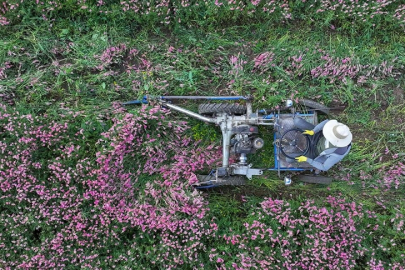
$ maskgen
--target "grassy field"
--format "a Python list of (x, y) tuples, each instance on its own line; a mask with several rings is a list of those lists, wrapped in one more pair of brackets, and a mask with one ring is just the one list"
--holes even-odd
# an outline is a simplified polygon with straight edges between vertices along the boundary
[[(404, 269), (405, 261), (405, 149), (403, 145), (405, 137), (405, 6), (398, 1), (186, 1), (112, 1), (15, 1), (0, 3), (0, 268), (5, 269), (98, 269), (337, 269)], [(288, 99), (306, 98), (315, 100), (332, 108), (332, 117), (348, 125), (353, 133), (353, 146), (349, 155), (327, 173), (334, 179), (330, 186), (296, 183), (286, 187), (275, 173), (268, 172), (241, 187), (226, 187), (203, 191), (194, 190), (195, 173), (209, 170), (219, 161), (221, 136), (218, 129), (174, 112), (165, 111), (155, 104), (122, 108), (122, 102), (139, 98), (146, 95), (253, 95), (255, 108), (273, 107)], [(272, 146), (270, 142), (252, 160), (256, 167), (273, 166)], [(196, 112), (198, 103), (188, 102), (184, 105)], [(260, 129), (264, 136), (271, 137), (272, 130)]]

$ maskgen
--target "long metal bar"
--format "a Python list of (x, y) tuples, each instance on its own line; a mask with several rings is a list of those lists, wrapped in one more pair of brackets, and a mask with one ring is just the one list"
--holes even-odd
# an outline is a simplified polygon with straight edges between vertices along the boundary
[(157, 98), (159, 98), (164, 100), (181, 99), (202, 100), (247, 100), (251, 99), (251, 98), (243, 96), (161, 96)]
[(134, 100), (122, 103), (122, 105), (126, 105), (139, 104), (148, 104), (147, 98), (146, 100), (145, 98), (141, 100)]
[(228, 122), (227, 119), (228, 116), (225, 113), (223, 116), (224, 118), (222, 122), (221, 123), (221, 128), (223, 140), (223, 151), (222, 149), (223, 158), (222, 167), (227, 168), (229, 167), (230, 146), (230, 143), (232, 135), (232, 122)]
[[(269, 168), (266, 170), (271, 171), (278, 171), (276, 172), (285, 171), (306, 171), (310, 169), (308, 168), (309, 169), (295, 168), (282, 168), (284, 167), (277, 168), (273, 167), (275, 168)], [(279, 175), (278, 175), (279, 177), (281, 176)]]
[(150, 100), (173, 100), (177, 99), (192, 100), (240, 100), (251, 100), (251, 97), (239, 96), (143, 96), (142, 100), (134, 100), (123, 103), (123, 105), (140, 104), (147, 104), (149, 99)]
[(211, 123), (215, 123), (217, 122), (216, 119), (203, 116), (199, 114), (195, 113), (191, 111), (180, 107), (169, 103), (164, 103), (164, 106), (168, 107), (177, 111), (185, 114), (200, 120)]

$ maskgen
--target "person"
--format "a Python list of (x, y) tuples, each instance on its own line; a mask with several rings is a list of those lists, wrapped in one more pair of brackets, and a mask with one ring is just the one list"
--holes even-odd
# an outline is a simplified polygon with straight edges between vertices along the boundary
[(310, 150), (305, 156), (301, 156), (294, 158), (299, 162), (306, 162), (317, 169), (323, 171), (327, 171), (334, 165), (343, 159), (349, 152), (351, 148), (352, 134), (348, 126), (341, 123), (336, 120), (326, 120), (315, 126), (312, 124), (297, 116), (294, 119), (295, 126), (303, 130), (304, 130), (303, 134), (310, 136), (311, 145)]

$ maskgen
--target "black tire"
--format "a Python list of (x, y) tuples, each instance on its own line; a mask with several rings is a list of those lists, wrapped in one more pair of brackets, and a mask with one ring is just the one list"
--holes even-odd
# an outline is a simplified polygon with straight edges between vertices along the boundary
[(329, 185), (332, 181), (332, 178), (324, 176), (318, 175), (299, 175), (295, 177), (298, 179), (297, 180), (308, 183), (323, 184)]
[(282, 154), (288, 158), (293, 160), (297, 157), (300, 156), (304, 156), (308, 153), (310, 144), (310, 141), (308, 137), (302, 134), (303, 131), (299, 129), (292, 129), (287, 131), (281, 136), (280, 141), (279, 147)]
[(300, 99), (297, 103), (308, 108), (313, 109), (314, 109), (323, 113), (327, 115), (330, 113), (330, 108), (315, 101), (310, 100), (306, 99)]
[[(213, 180), (215, 180), (215, 175), (197, 175), (198, 180), (205, 184), (200, 185), (196, 185), (196, 187), (204, 188), (204, 186), (212, 186), (210, 185), (219, 186), (236, 186), (245, 185), (246, 183), (246, 177), (241, 175), (236, 175), (223, 177), (222, 180), (217, 182)], [(210, 181), (213, 181), (211, 185)]]
[(246, 106), (237, 104), (227, 103), (207, 103), (205, 104), (200, 104), (198, 110), (200, 114), (207, 115), (213, 115), (219, 113), (226, 113), (229, 115), (241, 115), (245, 114), (247, 110)]
[(228, 176), (223, 179), (223, 181), (219, 182), (218, 183), (219, 186), (236, 186), (245, 185), (246, 183), (246, 176), (240, 175), (235, 175), (231, 176)]

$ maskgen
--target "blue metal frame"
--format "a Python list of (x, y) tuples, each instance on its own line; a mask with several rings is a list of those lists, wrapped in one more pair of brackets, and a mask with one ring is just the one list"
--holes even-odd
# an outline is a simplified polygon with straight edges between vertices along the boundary
[[(274, 159), (275, 157), (274, 166), (275, 167), (267, 169), (270, 171), (304, 171), (309, 169), (297, 168), (279, 167), (278, 158), (278, 148), (274, 143)], [(276, 134), (274, 134), (274, 140), (276, 140)]]
[(251, 97), (239, 96), (143, 96), (142, 100), (134, 100), (122, 103), (124, 104), (122, 105), (141, 104), (148, 104), (148, 100), (151, 99), (151, 100), (156, 99), (165, 100), (184, 99), (188, 99), (199, 100), (197, 99), (204, 100), (226, 100), (230, 101), (241, 100), (247, 100), (251, 99)]
[[(278, 153), (279, 151), (278, 147), (274, 144), (274, 167), (272, 168), (267, 169), (267, 170), (272, 171), (310, 171), (313, 169), (309, 168), (302, 168), (296, 167), (298, 168), (284, 167), (279, 167), (278, 157)], [(278, 118), (280, 116), (278, 115), (271, 114), (263, 117), (265, 119), (271, 119), (274, 117)], [(305, 114), (297, 114), (304, 116), (312, 116), (316, 113), (309, 111), (309, 113)], [(274, 138), (274, 142), (277, 138), (276, 137), (276, 133), (275, 132), (273, 136)]]

